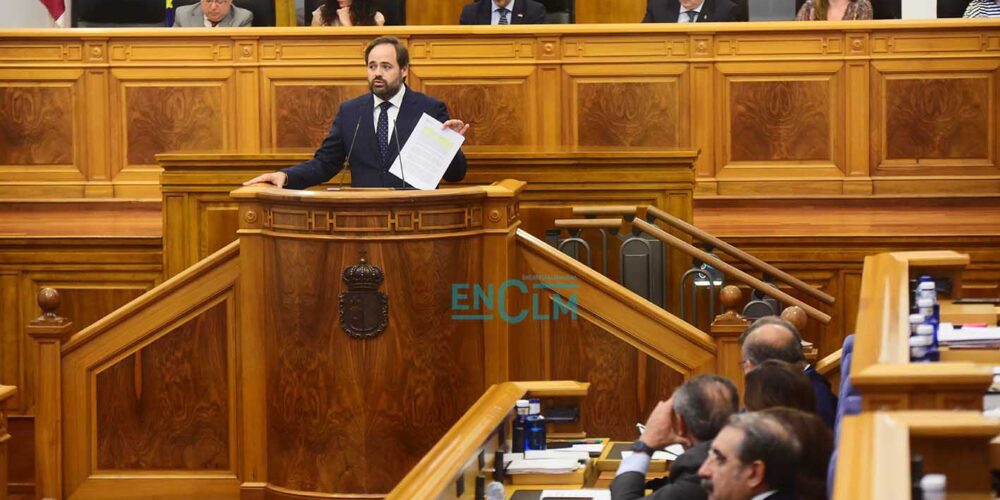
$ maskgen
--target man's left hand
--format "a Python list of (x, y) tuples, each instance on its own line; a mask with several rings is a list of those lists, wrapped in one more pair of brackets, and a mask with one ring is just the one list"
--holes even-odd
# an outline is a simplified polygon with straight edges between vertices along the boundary
[(457, 119), (450, 119), (443, 123), (443, 128), (449, 128), (460, 134), (464, 136), (470, 125), (465, 123), (461, 120)]

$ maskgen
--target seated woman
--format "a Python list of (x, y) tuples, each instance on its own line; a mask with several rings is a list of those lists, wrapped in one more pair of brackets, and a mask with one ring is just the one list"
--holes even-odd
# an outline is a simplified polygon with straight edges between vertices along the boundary
[(745, 374), (744, 405), (747, 411), (758, 411), (775, 407), (788, 407), (812, 413), (816, 412), (815, 392), (809, 379), (800, 368), (783, 361), (770, 359), (761, 363)]
[(870, 0), (806, 0), (798, 12), (795, 20), (873, 20), (873, 12)]
[(312, 26), (383, 26), (385, 22), (383, 14), (377, 11), (372, 0), (327, 0), (312, 13)]
[(801, 452), (796, 473), (795, 488), (796, 497), (800, 500), (827, 500), (827, 471), (833, 451), (833, 435), (830, 429), (814, 414), (783, 407), (768, 408), (762, 412), (770, 415), (784, 423), (786, 427), (794, 432), (801, 446)]
[(996, 18), (1000, 17), (1000, 0), (972, 0), (962, 17), (965, 18)]

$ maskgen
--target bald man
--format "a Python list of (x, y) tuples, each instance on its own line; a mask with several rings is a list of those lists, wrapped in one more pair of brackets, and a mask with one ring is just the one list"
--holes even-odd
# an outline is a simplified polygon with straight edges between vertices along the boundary
[(764, 361), (771, 358), (800, 366), (809, 378), (815, 394), (817, 415), (832, 429), (834, 425), (838, 400), (832, 392), (829, 382), (822, 376), (805, 360), (802, 349), (800, 334), (792, 324), (775, 316), (765, 316), (752, 323), (740, 337), (743, 368), (745, 373)]

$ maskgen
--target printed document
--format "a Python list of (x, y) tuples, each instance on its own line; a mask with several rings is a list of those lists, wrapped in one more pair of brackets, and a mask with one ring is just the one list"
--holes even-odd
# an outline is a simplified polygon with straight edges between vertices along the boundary
[(436, 188), (452, 160), (459, 150), (465, 139), (462, 135), (450, 129), (444, 129), (442, 123), (425, 113), (420, 118), (415, 128), (403, 146), (399, 155), (390, 167), (389, 172), (412, 186), (422, 190), (431, 190)]

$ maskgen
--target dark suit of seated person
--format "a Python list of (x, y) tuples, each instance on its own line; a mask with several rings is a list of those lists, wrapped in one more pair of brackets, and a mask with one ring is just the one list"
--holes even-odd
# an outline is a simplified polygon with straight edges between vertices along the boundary
[(816, 413), (830, 429), (834, 427), (838, 403), (838, 399), (832, 392), (829, 382), (807, 362), (802, 351), (801, 337), (794, 325), (776, 316), (765, 316), (752, 323), (739, 338), (744, 373), (747, 373), (758, 365), (769, 359), (775, 359), (798, 366), (809, 379), (813, 387), (816, 405)]
[(173, 27), (240, 27), (251, 26), (253, 19), (253, 12), (232, 5), (232, 0), (201, 0), (198, 4), (186, 5), (176, 9)]
[[(407, 88), (403, 83), (408, 73), (409, 58), (406, 48), (394, 37), (381, 37), (372, 41), (366, 49), (365, 56), (368, 67), (368, 79), (371, 92), (341, 104), (329, 133), (312, 159), (279, 171), (261, 175), (243, 184), (267, 183), (290, 189), (303, 189), (328, 181), (342, 169), (346, 158), (350, 167), (353, 187), (373, 187), (404, 188), (408, 185), (388, 171), (422, 115), (426, 113), (442, 122), (443, 126), (464, 135), (470, 126), (457, 119), (450, 119), (445, 104), (434, 98)], [(467, 166), (463, 153), (459, 151), (443, 175), (444, 181), (457, 182), (464, 178)], [(405, 164), (401, 170), (405, 178)]]
[(534, 0), (478, 0), (470, 4), (465, 5), (462, 10), (459, 21), (460, 25), (496, 25), (519, 24), (544, 24), (546, 11), (544, 5)]
[(731, 380), (715, 375), (701, 375), (691, 379), (678, 388), (669, 400), (660, 402), (651, 413), (642, 437), (633, 444), (633, 454), (623, 459), (610, 488), (613, 500), (631, 500), (644, 497), (645, 477), (652, 453), (670, 444), (680, 443), (687, 449), (672, 463), (666, 483), (658, 487), (647, 498), (655, 500), (704, 500), (708, 493), (701, 487), (698, 471), (707, 457), (711, 442), (738, 409), (738, 392)]
[(737, 8), (737, 4), (731, 0), (647, 0), (647, 8), (642, 23), (676, 23), (699, 22), (728, 22), (741, 20)]

